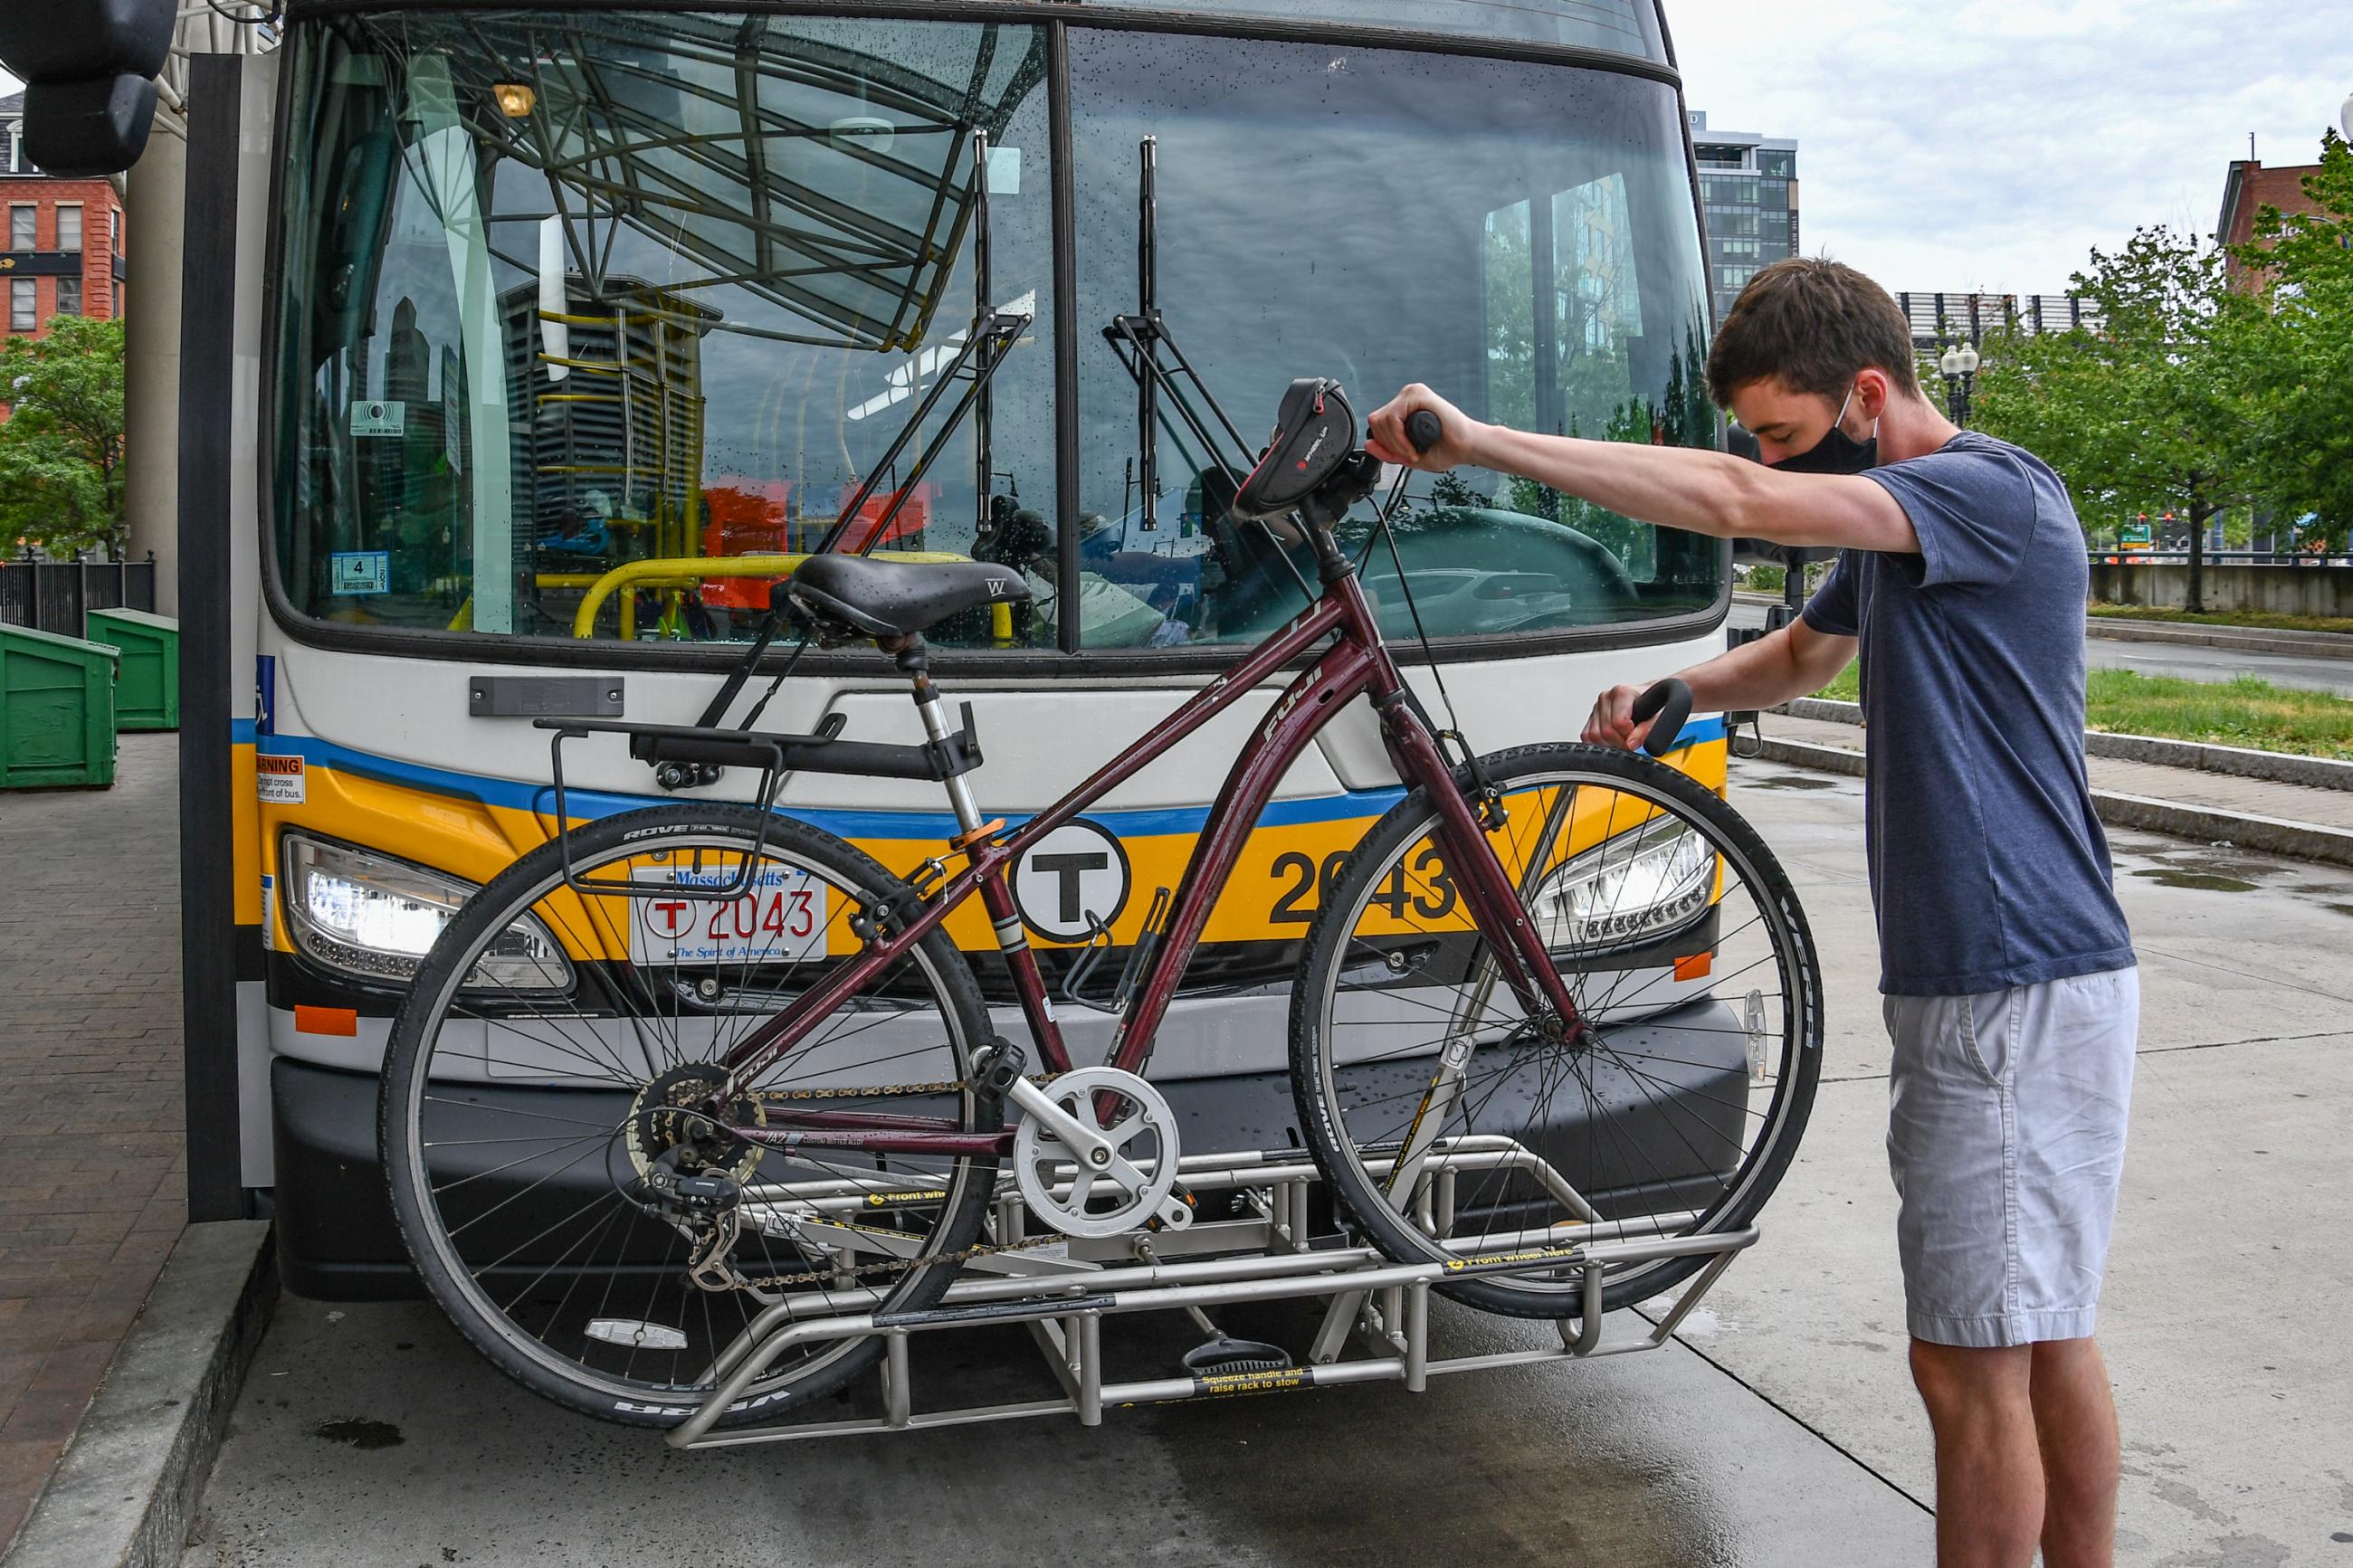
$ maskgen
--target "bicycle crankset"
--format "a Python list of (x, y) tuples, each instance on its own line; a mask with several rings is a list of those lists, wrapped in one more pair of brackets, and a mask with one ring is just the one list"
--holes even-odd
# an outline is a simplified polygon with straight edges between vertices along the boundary
[(1156, 1220), (1170, 1229), (1190, 1225), (1191, 1206), (1173, 1194), (1178, 1153), (1174, 1114), (1161, 1094), (1139, 1076), (1109, 1067), (1090, 1067), (1058, 1075), (1041, 1091), (1054, 1108), (1102, 1140), (1090, 1156), (1080, 1156), (1035, 1114), (1025, 1115), (1016, 1133), (1014, 1161), (1018, 1186), (1028, 1205), (1043, 1222), (1069, 1237), (1101, 1237), (1121, 1235)]

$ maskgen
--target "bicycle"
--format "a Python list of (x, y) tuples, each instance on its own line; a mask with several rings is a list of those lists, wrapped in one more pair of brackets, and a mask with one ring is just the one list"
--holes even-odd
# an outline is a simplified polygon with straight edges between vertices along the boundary
[[(424, 1284), (470, 1342), (526, 1386), (578, 1410), (644, 1426), (674, 1426), (717, 1384), (721, 1352), (755, 1313), (788, 1299), (867, 1300), (879, 1320), (932, 1306), (961, 1268), (1072, 1267), (1074, 1238), (1152, 1238), (1197, 1223), (1170, 1101), (1143, 1074), (1158, 1029), (1243, 843), (1292, 760), (1352, 700), (1367, 698), (1406, 792), (1350, 853), (1310, 925), (1291, 984), (1288, 1055), (1299, 1129), (1345, 1226), (1396, 1261), (1443, 1263), (1445, 1294), (1492, 1312), (1564, 1319), (1574, 1310), (1578, 1246), (1601, 1238), (1699, 1237), (1746, 1225), (1780, 1178), (1806, 1121), (1819, 1069), (1821, 985), (1802, 910), (1767, 846), (1714, 792), (1651, 757), (1570, 742), (1472, 755), (1406, 685), (1332, 525), (1378, 484), (1337, 384), (1304, 379), (1284, 396), (1272, 440), (1230, 506), (1237, 519), (1303, 531), (1322, 582), (1314, 604), (1049, 809), (1012, 830), (982, 816), (966, 779), (981, 763), (969, 708), (951, 729), (922, 633), (955, 613), (1029, 595), (1008, 567), (813, 556), (776, 590), (777, 609), (823, 643), (871, 642), (909, 678), (927, 742), (913, 747), (759, 731), (716, 725), (767, 644), (755, 643), (699, 727), (551, 720), (560, 831), (480, 890), (442, 931), (398, 1015), (382, 1079), (378, 1133), (396, 1219)], [(1008, 876), (1023, 853), (1166, 750), (1294, 663), (1303, 664), (1240, 749), (1174, 895), (1155, 898), (1105, 1005), (1120, 1016), (1105, 1064), (1073, 1065)], [(901, 879), (843, 840), (772, 808), (789, 770), (937, 780), (955, 815), (949, 852)], [(738, 765), (761, 772), (754, 803), (655, 805), (575, 825), (564, 806), (563, 747), (607, 731), (673, 782)], [(728, 1408), (723, 1425), (770, 1418), (838, 1389), (881, 1353), (870, 1339), (830, 1341), (778, 1362)], [(997, 1031), (980, 979), (943, 923), (976, 899), (995, 935), (994, 996), (1027, 1027), (1029, 1050)], [(1704, 1259), (1632, 1247), (1606, 1281), (1612, 1310), (1670, 1289)], [(1652, 752), (1671, 749), (1691, 696), (1669, 681), (1644, 695)], [(1110, 946), (1101, 918), (1063, 986), (1072, 1001)]]

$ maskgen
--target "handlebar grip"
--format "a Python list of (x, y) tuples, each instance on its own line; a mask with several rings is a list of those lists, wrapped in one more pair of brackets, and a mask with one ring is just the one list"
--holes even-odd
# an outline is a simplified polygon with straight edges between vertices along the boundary
[(1428, 453), (1443, 437), (1443, 426), (1438, 416), (1430, 410), (1421, 409), (1410, 414), (1406, 422), (1406, 435), (1418, 453)]
[(1651, 721), (1651, 727), (1645, 738), (1642, 748), (1653, 757), (1662, 756), (1672, 748), (1692, 710), (1693, 695), (1687, 685), (1678, 679), (1667, 678), (1646, 689), (1632, 704), (1630, 715), (1638, 722)]

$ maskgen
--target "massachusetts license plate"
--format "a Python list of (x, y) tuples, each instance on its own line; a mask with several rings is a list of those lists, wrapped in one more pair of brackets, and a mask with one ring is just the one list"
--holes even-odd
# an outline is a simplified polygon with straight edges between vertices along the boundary
[(710, 896), (735, 879), (741, 869), (714, 869), (707, 873), (683, 868), (639, 869), (638, 880), (669, 889), (632, 899), (631, 957), (637, 964), (754, 964), (800, 962), (828, 954), (828, 885), (807, 872), (786, 867), (764, 864), (751, 886), (731, 900)]

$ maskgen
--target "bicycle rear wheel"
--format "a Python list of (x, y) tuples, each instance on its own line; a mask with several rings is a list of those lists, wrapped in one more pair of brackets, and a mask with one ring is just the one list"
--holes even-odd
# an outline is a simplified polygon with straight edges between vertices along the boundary
[[(727, 1049), (860, 950), (849, 918), (905, 887), (855, 847), (804, 824), (741, 805), (686, 805), (625, 813), (578, 827), (526, 856), (472, 899), (438, 937), (396, 1024), (382, 1081), (378, 1131), (396, 1216), (426, 1288), (477, 1349), (531, 1388), (575, 1409), (635, 1425), (674, 1426), (714, 1387), (713, 1360), (768, 1303), (793, 1297), (805, 1315), (915, 1310), (935, 1303), (980, 1230), (994, 1185), (994, 1157), (875, 1154), (839, 1149), (772, 1149), (723, 1134), (721, 1125), (771, 1125), (790, 1110), (879, 1111), (950, 1118), (965, 1131), (997, 1131), (1001, 1110), (968, 1086), (968, 1063), (989, 1032), (970, 967), (943, 932), (934, 931), (731, 1100), (717, 1099)], [(788, 1354), (731, 1410), (724, 1425), (766, 1418), (842, 1384), (880, 1354), (875, 1341), (817, 1342)]]
[[(1295, 985), (1291, 1017), (1293, 1084), (1304, 1136), (1341, 1208), (1385, 1254), (1401, 1261), (1450, 1261), (1601, 1240), (1694, 1237), (1746, 1226), (1785, 1171), (1810, 1109), (1820, 1066), (1820, 983), (1805, 921), (1784, 873), (1757, 836), (1715, 794), (1645, 756), (1586, 745), (1519, 747), (1481, 760), (1508, 815), (1488, 836), (1588, 1029), (1566, 1043), (1528, 1017), (1497, 970), (1451, 878), (1430, 795), (1413, 791), (1365, 836), (1312, 927)], [(1502, 1314), (1562, 1318), (1578, 1310), (1582, 1268), (1452, 1280), (1445, 1293)], [(1630, 1259), (1607, 1271), (1603, 1304), (1612, 1310), (1659, 1293), (1705, 1266), (1704, 1256)]]

